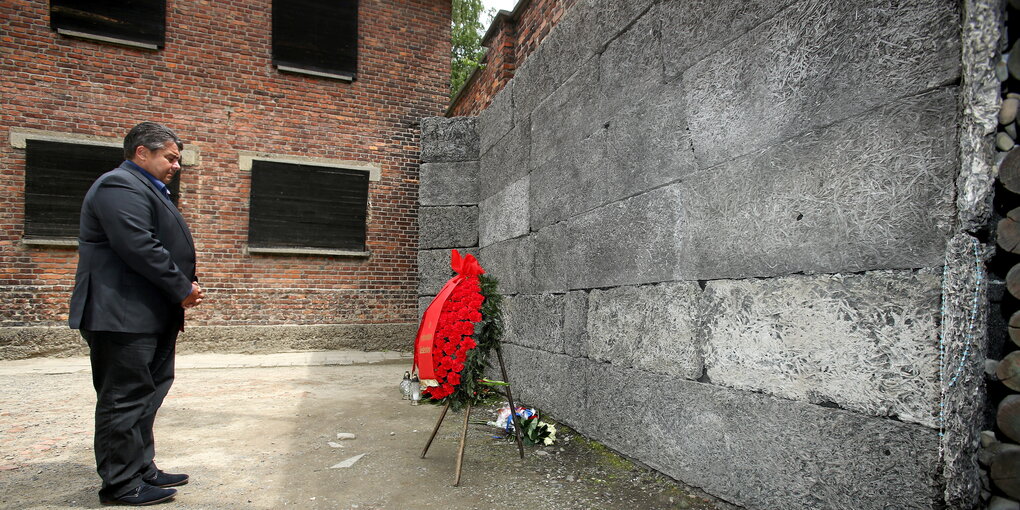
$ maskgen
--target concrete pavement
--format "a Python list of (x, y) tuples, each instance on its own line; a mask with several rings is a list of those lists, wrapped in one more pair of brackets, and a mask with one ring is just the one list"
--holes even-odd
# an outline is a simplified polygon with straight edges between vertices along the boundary
[[(457, 449), (464, 420), (463, 413), (449, 413), (425, 459), (420, 454), (441, 410), (429, 404), (414, 406), (399, 397), (398, 382), (410, 365), (409, 354), (386, 352), (331, 351), (270, 354), (190, 354), (177, 356), (177, 380), (156, 420), (157, 462), (165, 470), (190, 473), (192, 480), (166, 508), (194, 509), (277, 508), (340, 509), (393, 509), (416, 508), (480, 509), (518, 507), (561, 509), (622, 508), (685, 508), (733, 510), (732, 506), (631, 463), (562, 427), (558, 443), (549, 447), (528, 447), (522, 460), (513, 444), (495, 437), (497, 430), (478, 423), (493, 419), (497, 403), (471, 413), (461, 486), (452, 486)], [(92, 448), (92, 413), (95, 400), (87, 358), (50, 358), (0, 362), (0, 509), (100, 508)], [(338, 434), (354, 434), (355, 439), (338, 440)]]

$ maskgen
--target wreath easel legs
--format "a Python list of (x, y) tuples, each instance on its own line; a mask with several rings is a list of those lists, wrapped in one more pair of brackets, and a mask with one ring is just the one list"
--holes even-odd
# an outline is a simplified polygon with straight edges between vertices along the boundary
[[(462, 470), (463, 458), (466, 445), (469, 420), (472, 407), (468, 402), (465, 411), (463, 425), (456, 462), (454, 486), (459, 486)], [(510, 385), (506, 384), (505, 388), (511, 416), (514, 424), (514, 431), (520, 457), (524, 458), (523, 440), (521, 434), (521, 426), (512, 394)], [(447, 402), (443, 408), (430, 436), (421, 454), (421, 459), (425, 457), (450, 407), (450, 402)], [(509, 383), (501, 351), (498, 345), (495, 349), (500, 367), (502, 377), (505, 382)]]

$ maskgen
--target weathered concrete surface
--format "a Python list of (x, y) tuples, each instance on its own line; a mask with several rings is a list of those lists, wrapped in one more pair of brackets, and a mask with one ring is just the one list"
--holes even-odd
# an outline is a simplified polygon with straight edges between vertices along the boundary
[(520, 122), (511, 130), (481, 155), (480, 188), (480, 198), (484, 199), (500, 192), (512, 183), (528, 175), (531, 166), (530, 161), (530, 124), (526, 120)]
[(961, 233), (953, 237), (948, 244), (946, 259), (947, 269), (944, 282), (945, 296), (942, 333), (944, 364), (939, 383), (944, 393), (939, 405), (945, 409), (943, 446), (945, 451), (943, 475), (947, 481), (945, 499), (951, 508), (968, 508), (978, 503), (982, 488), (976, 454), (977, 440), (986, 420), (984, 413), (987, 405), (985, 377), (983, 367), (988, 351), (987, 340), (982, 332), (987, 331), (989, 314), (987, 271), (984, 264), (994, 253), (994, 246), (985, 245), (969, 234)]
[[(347, 324), (240, 326), (189, 326), (179, 336), (177, 351), (183, 353), (217, 352), (224, 353), (257, 353), (308, 350), (334, 349), (397, 350), (407, 349), (408, 342), (412, 342), (418, 324), (404, 323), (390, 324)], [(46, 327), (0, 328), (0, 360), (13, 360), (44, 356), (63, 356), (82, 355), (87, 353), (87, 346), (76, 330), (71, 330), (64, 326)]]
[(545, 294), (543, 295), (523, 295), (511, 296), (504, 299), (502, 309), (504, 321), (504, 341), (510, 343), (553, 353), (564, 353), (563, 329), (564, 323), (565, 294)]
[(536, 230), (590, 210), (598, 206), (606, 204), (616, 191), (612, 178), (616, 174), (615, 169), (604, 164), (606, 157), (606, 130), (600, 129), (589, 136), (562, 148), (549, 159), (537, 165), (531, 175), (532, 188), (529, 195), (531, 229)]
[(535, 241), (534, 236), (527, 236), (508, 240), (489, 245), (479, 250), (478, 259), (488, 275), (499, 279), (499, 291), (504, 294), (537, 293), (538, 284), (535, 275)]
[(426, 163), (439, 162), (456, 162), (478, 160), (479, 152), (479, 139), (476, 127), (476, 119), (472, 117), (457, 117), (453, 118), (429, 117), (421, 120), (421, 161)]
[[(936, 431), (924, 427), (752, 393), (630, 369), (513, 346), (505, 349), (511, 380), (520, 396), (557, 410), (557, 417), (571, 424), (577, 418), (577, 429), (619, 450), (631, 452), (656, 469), (727, 497), (746, 508), (803, 510), (836, 509), (933, 508), (938, 495), (934, 479), (937, 462)], [(563, 374), (551, 379), (549, 373)]]
[(685, 107), (677, 85), (656, 85), (656, 95), (617, 112), (607, 125), (585, 137), (558, 148), (550, 158), (538, 164), (532, 171), (531, 222), (533, 231), (599, 207), (679, 180), (696, 172), (689, 132), (684, 127), (686, 123)]
[(958, 187), (957, 204), (962, 231), (972, 232), (984, 228), (992, 214), (993, 189), (997, 170), (993, 162), (994, 151), (993, 135), (998, 127), (997, 116), (1001, 103), (1001, 83), (996, 76), (994, 67), (999, 58), (1002, 36), (999, 28), (1005, 26), (1003, 5), (995, 0), (966, 0), (963, 4), (964, 19), (962, 33), (962, 75), (961, 98), (962, 108), (960, 146), (962, 164)]
[(484, 154), (497, 142), (503, 138), (515, 125), (513, 102), (513, 91), (514, 83), (512, 80), (497, 93), (488, 107), (478, 114), (476, 126), (479, 134), (480, 146), (480, 153)]
[(626, 368), (631, 367), (657, 374), (694, 380), (703, 375), (702, 338), (699, 332), (701, 290), (696, 282), (670, 282), (653, 285), (620, 287), (606, 290), (592, 290), (589, 295), (587, 312), (588, 356), (592, 360)]
[(706, 372), (713, 384), (819, 404), (835, 405), (867, 415), (896, 417), (901, 420), (936, 428), (938, 355), (932, 346), (937, 345), (941, 276), (938, 272), (882, 271), (858, 275), (822, 275), (753, 280), (724, 280), (708, 282), (705, 293)]
[[(509, 380), (516, 398), (523, 400), (551, 414), (559, 421), (569, 424), (584, 435), (590, 429), (591, 401), (588, 396), (591, 388), (587, 387), (587, 373), (591, 362), (583, 358), (577, 358), (519, 346), (507, 343), (503, 347), (503, 353)], [(606, 401), (595, 406), (602, 410)]]
[(531, 167), (537, 166), (554, 156), (561, 147), (569, 146), (602, 128), (606, 116), (600, 107), (600, 94), (598, 90), (598, 59), (592, 58), (586, 63), (560, 87), (537, 106), (531, 116)]
[[(506, 507), (509, 501), (525, 507), (576, 510), (607, 508), (734, 510), (738, 508), (624, 460), (598, 444), (559, 426), (557, 444), (546, 447), (526, 447), (524, 459), (519, 458), (515, 445), (493, 437), (495, 429), (475, 424), (469, 425), (460, 487), (453, 484), (463, 413), (449, 413), (424, 459), (419, 457), (441, 409), (427, 404), (415, 406), (400, 398), (396, 384), (411, 362), (406, 356), (379, 363), (381, 353), (355, 353), (325, 357), (340, 364), (327, 366), (292, 365), (293, 356), (212, 356), (221, 362), (179, 355), (176, 381), (156, 420), (157, 456), (160, 468), (191, 475), (172, 502), (156, 507), (187, 510), (267, 509), (438, 508), (457, 510)], [(101, 507), (96, 493), (99, 488), (92, 451), (94, 398), (87, 358), (75, 358), (64, 363), (28, 364), (1, 362), (0, 428), (4, 433), (0, 461), (0, 508), (60, 510)], [(494, 420), (493, 405), (474, 408), (471, 420)], [(330, 468), (347, 459), (365, 454), (349, 468)], [(355, 439), (338, 441), (337, 433), (354, 433)]]
[(536, 50), (515, 73), (513, 98), (515, 119), (530, 118), (536, 107), (595, 55), (604, 51), (609, 42), (618, 37), (633, 21), (647, 12), (655, 0), (633, 0), (626, 2), (611, 0), (580, 0), (571, 10)]
[(417, 327), (416, 323), (395, 324), (274, 325), (270, 326), (189, 326), (180, 335), (178, 341), (178, 352), (186, 353), (197, 352), (231, 352), (242, 353), (275, 352), (294, 350), (322, 350), (347, 349), (406, 351), (408, 343), (412, 343)]
[(530, 232), (529, 192), (530, 186), (530, 177), (526, 176), (510, 184), (501, 191), (492, 196), (481, 201), (478, 210), (478, 245), (483, 248), (491, 244), (521, 236), (526, 235)]
[(717, 51), (777, 14), (781, 10), (797, 0), (750, 0), (739, 2), (719, 2), (711, 0), (690, 0), (686, 1), (666, 1), (659, 4), (658, 17), (661, 40), (667, 42), (661, 45), (665, 75), (670, 80), (677, 78), (694, 63)]
[(419, 203), (423, 206), (475, 205), (478, 201), (479, 191), (478, 176), (480, 164), (476, 161), (462, 162), (421, 163), (420, 174)]
[(697, 170), (690, 132), (687, 128), (687, 105), (683, 102), (681, 84), (658, 85), (647, 97), (618, 111), (610, 120), (607, 135), (606, 161), (601, 165), (616, 169), (611, 180), (623, 189), (613, 194), (613, 198), (621, 198), (688, 177)]
[[(595, 400), (612, 395), (608, 388), (628, 388), (615, 398), (644, 403), (649, 436), (644, 457), (664, 472), (695, 483), (750, 508), (818, 509), (822, 508), (869, 509), (901, 508), (930, 509), (937, 497), (934, 473), (938, 456), (931, 446), (937, 432), (923, 427), (774, 398), (754, 393), (733, 391), (716, 386), (674, 379), (663, 381), (648, 374), (611, 369), (592, 377), (590, 386), (604, 391), (590, 396)], [(701, 451), (715, 452), (711, 457), (698, 456)], [(611, 421), (604, 421), (603, 429), (614, 428)]]
[(604, 206), (566, 221), (540, 230), (535, 237), (536, 241), (535, 272), (541, 291), (558, 291), (646, 283), (673, 279), (675, 268), (680, 265), (682, 243), (686, 242), (686, 234), (682, 229), (683, 213), (678, 204), (684, 203), (683, 192), (679, 186), (673, 185)]
[(467, 246), (476, 246), (478, 242), (478, 208), (474, 206), (453, 206), (449, 207), (420, 207), (419, 212), (419, 249), (460, 248)]
[(663, 83), (663, 66), (658, 18), (659, 5), (653, 5), (650, 10), (617, 38), (613, 40), (601, 54), (599, 59), (597, 92), (599, 104), (598, 110), (604, 115), (610, 116), (619, 110), (641, 102), (655, 96), (659, 85)]
[(702, 164), (708, 166), (769, 146), (799, 134), (869, 110), (894, 98), (914, 94), (956, 81), (960, 75), (960, 13), (954, 0), (868, 0), (857, 2), (835, 2), (828, 0), (802, 0), (689, 68), (683, 75), (695, 148)]
[(951, 236), (954, 216), (953, 183), (958, 165), (956, 154), (956, 90), (949, 88), (909, 97), (820, 130), (814, 131), (769, 149), (707, 169), (689, 179), (682, 204), (686, 212), (687, 237), (681, 273), (685, 278), (707, 279), (781, 275), (798, 272), (815, 273), (853, 272), (873, 269), (934, 267), (941, 265), (946, 240)]
[(565, 294), (563, 308), (563, 324), (562, 328), (563, 348), (566, 354), (573, 357), (588, 357), (589, 338), (587, 326), (588, 306), (588, 299), (589, 293), (585, 291), (574, 291)]
[(65, 324), (48, 327), (35, 326), (31, 327), (8, 327), (0, 328), (0, 360), (14, 360), (45, 356), (60, 356), (81, 355), (87, 353), (87, 347), (84, 341), (76, 330), (71, 330)]

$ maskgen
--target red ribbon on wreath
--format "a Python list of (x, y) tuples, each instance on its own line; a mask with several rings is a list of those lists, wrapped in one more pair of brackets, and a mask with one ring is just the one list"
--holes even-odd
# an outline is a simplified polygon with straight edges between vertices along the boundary
[(426, 309), (415, 339), (413, 365), (422, 383), (427, 386), (425, 393), (433, 399), (440, 399), (453, 393), (460, 380), (460, 373), (463, 369), (467, 353), (477, 345), (473, 339), (474, 325), (482, 320), (480, 309), (484, 298), (481, 294), (478, 276), (484, 272), (474, 256), (469, 254), (462, 258), (457, 250), (451, 250), (451, 267), (456, 274), (444, 286)]

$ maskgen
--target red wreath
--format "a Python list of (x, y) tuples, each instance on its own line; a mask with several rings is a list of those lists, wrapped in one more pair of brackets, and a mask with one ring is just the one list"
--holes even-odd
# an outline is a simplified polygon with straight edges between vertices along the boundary
[(479, 283), (479, 275), (485, 272), (471, 254), (463, 258), (453, 249), (451, 256), (451, 267), (458, 274), (450, 279), (426, 310), (416, 339), (414, 364), (422, 381), (427, 387), (423, 392), (428, 397), (438, 400), (452, 394), (461, 381), (461, 375), (468, 352), (477, 346), (473, 336), (476, 323), (482, 320), (481, 307), (484, 300)]

